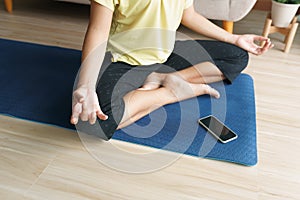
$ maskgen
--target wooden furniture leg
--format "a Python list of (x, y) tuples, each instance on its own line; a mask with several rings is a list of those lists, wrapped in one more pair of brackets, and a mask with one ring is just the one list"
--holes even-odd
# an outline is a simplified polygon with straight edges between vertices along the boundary
[[(265, 21), (264, 29), (262, 34), (264, 37), (268, 37), (269, 34), (275, 33), (277, 32), (282, 34), (285, 36), (284, 43), (285, 44), (284, 51), (286, 53), (288, 53), (292, 44), (297, 28), (298, 28), (297, 17), (294, 17), (293, 21), (291, 23), (288, 27), (283, 28), (272, 25), (272, 21), (270, 13), (269, 13)], [(263, 45), (264, 45), (264, 43), (260, 44)]]
[(289, 50), (294, 39), (294, 37), (296, 33), (298, 27), (297, 18), (295, 17), (291, 23), (292, 25), (290, 29), (288, 34), (285, 37), (284, 43), (286, 44), (284, 51), (284, 52), (288, 53)]
[(4, 0), (6, 10), (10, 13), (12, 13), (13, 7), (13, 0)]
[(223, 21), (223, 28), (230, 33), (233, 33), (233, 28), (234, 22), (232, 21)]
[[(268, 35), (269, 35), (272, 23), (272, 21), (268, 16), (265, 21), (264, 29), (262, 35), (264, 37), (268, 37)], [(265, 43), (266, 42), (261, 42), (261, 46), (263, 46)]]
[(292, 44), (292, 43), (294, 39), (295, 34), (299, 24), (298, 23), (294, 23), (293, 25), (292, 23), (292, 26), (286, 38), (285, 43), (286, 44), (284, 50), (285, 53), (288, 53)]

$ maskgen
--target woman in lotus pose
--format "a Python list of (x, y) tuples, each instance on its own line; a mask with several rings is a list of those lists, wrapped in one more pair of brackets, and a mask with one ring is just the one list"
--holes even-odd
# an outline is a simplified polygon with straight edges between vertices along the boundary
[[(97, 119), (106, 138), (110, 139), (115, 131), (132, 123), (161, 106), (205, 94), (218, 98), (220, 93), (207, 84), (223, 80), (232, 82), (248, 64), (248, 52), (257, 55), (264, 53), (273, 46), (268, 38), (250, 34), (238, 35), (229, 33), (215, 25), (194, 10), (193, 0), (91, 0), (90, 19), (83, 46), (82, 55), (82, 63), (78, 79), (73, 94), (73, 109), (70, 123), (77, 124), (79, 119), (94, 124)], [(176, 31), (180, 24), (198, 33), (214, 39), (214, 41), (191, 41), (175, 41)], [(208, 53), (212, 60), (203, 59), (201, 53), (197, 51), (197, 45), (202, 47)], [(265, 42), (262, 47), (256, 45), (254, 41)], [(177, 52), (182, 52), (185, 56), (180, 56)], [(105, 65), (107, 60), (113, 61)], [(193, 62), (188, 62), (191, 58)]]

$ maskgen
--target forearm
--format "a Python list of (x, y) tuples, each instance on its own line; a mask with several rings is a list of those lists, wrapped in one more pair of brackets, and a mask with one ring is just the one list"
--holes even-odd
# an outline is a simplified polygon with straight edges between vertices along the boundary
[(81, 66), (79, 74), (77, 87), (81, 86), (90, 87), (95, 87), (97, 83), (98, 75), (105, 55), (107, 42), (103, 40), (101, 36), (99, 38), (99, 34), (97, 31), (93, 30), (88, 30), (84, 42), (82, 51)]
[(112, 11), (105, 7), (93, 1), (91, 3), (91, 9), (90, 20), (88, 28), (86, 33), (82, 50), (82, 56), (81, 60), (82, 62), (79, 74), (78, 82), (77, 87), (81, 86), (90, 87), (96, 87), (99, 72), (105, 55), (107, 42), (109, 34), (112, 17)]
[(208, 37), (214, 39), (221, 41), (226, 42), (233, 44), (235, 44), (238, 36), (230, 33), (226, 31), (218, 26), (214, 24), (204, 17), (196, 12), (193, 7), (192, 5), (191, 7), (185, 10), (181, 23), (188, 28), (198, 33)]

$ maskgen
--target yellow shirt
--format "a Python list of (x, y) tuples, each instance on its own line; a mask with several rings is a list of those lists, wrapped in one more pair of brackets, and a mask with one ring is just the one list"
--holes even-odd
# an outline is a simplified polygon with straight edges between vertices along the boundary
[(173, 50), (175, 42), (176, 32), (180, 24), (182, 16), (184, 10), (192, 5), (193, 0), (93, 0), (96, 2), (108, 8), (114, 12), (109, 41), (108, 42), (108, 50), (113, 54), (113, 62), (121, 61), (133, 65), (146, 65), (165, 62)]

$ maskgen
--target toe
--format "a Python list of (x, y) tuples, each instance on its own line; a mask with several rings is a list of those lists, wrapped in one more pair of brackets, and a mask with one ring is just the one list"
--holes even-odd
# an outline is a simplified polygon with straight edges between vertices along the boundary
[(156, 83), (145, 83), (142, 87), (137, 90), (152, 90), (156, 89), (160, 87), (160, 84)]
[(217, 90), (213, 88), (208, 85), (203, 86), (205, 87), (205, 93), (216, 98), (220, 98), (220, 94)]

